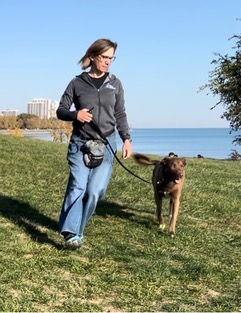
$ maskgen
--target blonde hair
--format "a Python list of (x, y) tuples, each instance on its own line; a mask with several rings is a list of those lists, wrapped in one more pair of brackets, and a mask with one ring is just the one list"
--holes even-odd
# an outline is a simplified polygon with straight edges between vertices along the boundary
[(106, 39), (98, 39), (88, 48), (84, 56), (79, 60), (78, 64), (81, 64), (82, 69), (84, 70), (91, 66), (92, 64), (92, 60), (89, 58), (92, 56), (97, 56), (103, 53), (109, 49), (112, 48), (114, 48), (114, 52), (116, 51), (117, 47), (117, 43), (110, 41), (112, 40)]

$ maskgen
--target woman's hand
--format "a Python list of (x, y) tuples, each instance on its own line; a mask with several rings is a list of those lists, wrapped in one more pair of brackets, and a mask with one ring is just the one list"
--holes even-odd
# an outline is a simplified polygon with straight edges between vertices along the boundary
[(127, 159), (131, 156), (132, 152), (131, 140), (127, 139), (124, 142), (122, 149), (122, 157), (123, 159)]
[(89, 109), (83, 109), (79, 111), (78, 110), (77, 116), (77, 120), (81, 122), (82, 123), (86, 123), (84, 122), (90, 123), (88, 122), (92, 121), (93, 116), (91, 112), (89, 112)]

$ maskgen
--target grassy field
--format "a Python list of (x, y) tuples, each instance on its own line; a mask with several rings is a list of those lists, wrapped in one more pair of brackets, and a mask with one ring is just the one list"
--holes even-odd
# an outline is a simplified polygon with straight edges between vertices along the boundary
[[(114, 171), (105, 202), (98, 206), (96, 213), (87, 226), (83, 249), (74, 251), (62, 250), (62, 240), (57, 231), (57, 222), (68, 176), (68, 167), (66, 159), (67, 145), (32, 139), (14, 137), (9, 135), (0, 135), (0, 287), (0, 311), (23, 312), (77, 312), (108, 312), (153, 312), (160, 311), (170, 312), (241, 311), (241, 182), (240, 175), (241, 161), (187, 158), (186, 178), (177, 226), (177, 236), (172, 240), (165, 232), (160, 234), (154, 215), (155, 210), (152, 187), (132, 176), (115, 161)], [(152, 167), (142, 167), (129, 158), (124, 164), (131, 170), (148, 181), (151, 179)]]

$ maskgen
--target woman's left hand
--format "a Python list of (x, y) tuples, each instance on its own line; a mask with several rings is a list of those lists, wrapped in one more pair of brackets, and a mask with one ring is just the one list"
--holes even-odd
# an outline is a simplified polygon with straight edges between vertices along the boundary
[(127, 159), (131, 156), (132, 152), (132, 150), (131, 141), (128, 139), (127, 138), (124, 142), (122, 149), (122, 157), (123, 159)]

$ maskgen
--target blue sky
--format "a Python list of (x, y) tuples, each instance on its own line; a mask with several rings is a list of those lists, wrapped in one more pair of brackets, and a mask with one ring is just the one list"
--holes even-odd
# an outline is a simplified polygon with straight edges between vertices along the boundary
[(125, 91), (126, 107), (130, 124), (134, 127), (182, 128), (197, 127), (229, 127), (228, 123), (219, 117), (225, 108), (210, 109), (218, 99), (205, 91), (198, 93), (199, 87), (207, 82), (209, 73), (214, 68), (211, 64), (215, 52), (233, 54), (232, 47), (236, 41), (227, 40), (235, 34), (240, 34), (241, 22), (237, 20), (241, 17), (241, 0), (235, 0), (167, 0), (61, 0), (0, 0), (0, 36), (1, 40), (0, 59), (1, 74), (0, 79), (1, 90), (0, 97), (0, 110), (9, 109), (16, 109), (20, 112), (27, 112), (27, 102), (35, 98), (49, 98), (53, 100), (59, 100), (69, 81), (82, 70), (77, 63), (91, 43), (98, 38), (109, 38), (118, 43), (116, 58), (110, 69), (122, 82)]

